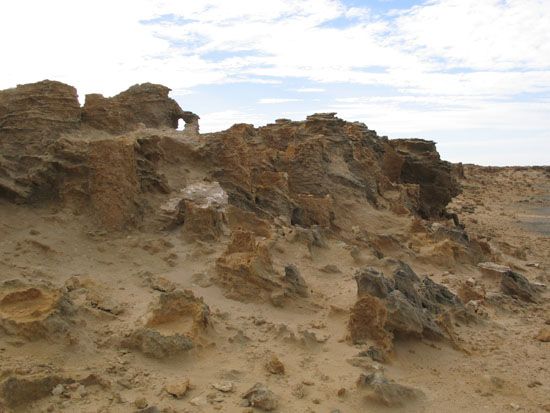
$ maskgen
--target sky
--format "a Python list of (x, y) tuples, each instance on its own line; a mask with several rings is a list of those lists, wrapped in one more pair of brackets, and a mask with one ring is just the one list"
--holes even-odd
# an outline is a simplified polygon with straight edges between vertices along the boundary
[(235, 123), (251, 123), (259, 127), (282, 117), (300, 121), (314, 112), (335, 112), (346, 120), (363, 122), (371, 129), (391, 138), (422, 138), (436, 141), (443, 159), (488, 165), (550, 165), (550, 0), (129, 0), (1, 0), (0, 5), (0, 89), (46, 79), (58, 80), (77, 87), (82, 102), (86, 93), (101, 93), (109, 97), (137, 83), (149, 82), (165, 84), (183, 109), (198, 113), (202, 132), (223, 130)]

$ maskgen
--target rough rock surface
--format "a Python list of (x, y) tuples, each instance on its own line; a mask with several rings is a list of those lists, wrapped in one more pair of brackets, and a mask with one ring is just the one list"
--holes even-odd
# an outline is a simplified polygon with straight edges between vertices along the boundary
[(142, 127), (153, 128), (168, 128), (177, 129), (179, 119), (184, 120), (189, 127), (195, 127), (198, 131), (198, 116), (190, 112), (183, 111), (175, 101), (167, 96), (171, 89), (157, 84), (145, 83), (132, 86), (127, 90), (111, 98), (106, 98), (99, 94), (92, 94), (86, 95), (85, 103), (82, 110), (82, 122), (86, 125), (115, 134), (125, 133)]
[(423, 217), (438, 216), (444, 213), (446, 205), (450, 202), (452, 198), (459, 194), (459, 185), (452, 173), (452, 167), (450, 163), (441, 160), (435, 146), (435, 142), (416, 139), (397, 139), (389, 141), (399, 156), (405, 158), (399, 176), (399, 181), (408, 184), (419, 184), (420, 192), (420, 205), (419, 212)]
[(396, 407), (408, 405), (412, 402), (424, 397), (424, 393), (417, 389), (402, 385), (388, 379), (381, 372), (374, 372), (376, 373), (362, 374), (359, 379), (357, 384), (359, 388), (370, 390), (369, 399), (389, 407)]
[[(481, 168), (469, 165), (450, 167), (438, 157), (433, 143), (415, 140), (393, 142), (360, 123), (347, 122), (330, 113), (316, 114), (298, 122), (282, 119), (266, 126), (237, 125), (219, 133), (199, 134), (193, 124), (183, 131), (173, 129), (181, 113), (164, 88), (144, 84), (114, 98), (89, 97), (84, 116), (73, 88), (51, 81), (0, 92), (0, 318), (0, 410), (26, 411), (253, 411), (261, 407), (281, 411), (359, 411), (381, 409), (373, 404), (403, 405), (410, 412), (544, 410), (547, 398), (548, 371), (541, 368), (547, 352), (549, 244), (545, 224), (550, 191), (547, 168)], [(462, 181), (464, 193), (454, 198), (446, 212), (445, 203), (459, 187), (455, 180)], [(425, 390), (429, 397), (417, 403), (420, 393), (400, 382)], [(364, 373), (358, 389), (354, 384), (360, 371)], [(513, 270), (524, 277), (504, 275)]]
[[(106, 99), (98, 95), (89, 95), (84, 108), (80, 108), (76, 89), (63, 83), (47, 80), (41, 82), (23, 85), (0, 92), (0, 196), (19, 202), (34, 202), (44, 199), (58, 198), (64, 194), (66, 179), (93, 173), (94, 151), (101, 151), (100, 146), (106, 145), (115, 150), (111, 165), (116, 164), (117, 150), (115, 142), (93, 143), (88, 144), (92, 136), (107, 132), (106, 137), (131, 131), (143, 126), (159, 128), (177, 128), (179, 119), (185, 120), (189, 133), (198, 131), (198, 116), (182, 110), (177, 103), (168, 97), (169, 89), (163, 86), (151, 84), (136, 85), (112, 98)], [(130, 175), (140, 175), (138, 165), (134, 165)], [(70, 134), (77, 136), (76, 140), (64, 138)], [(91, 190), (84, 187), (87, 196)], [(135, 149), (139, 152), (139, 143)]]
[(161, 293), (156, 302), (151, 304), (145, 319), (144, 325), (138, 328), (122, 340), (122, 347), (139, 350), (146, 356), (159, 359), (190, 350), (200, 343), (201, 336), (206, 331), (210, 324), (210, 311), (207, 305), (200, 299), (196, 298), (190, 290), (176, 290), (171, 292)]
[(526, 279), (523, 275), (513, 271), (507, 271), (502, 274), (501, 283), (501, 288), (504, 293), (513, 296), (515, 296), (525, 301), (532, 302), (537, 302), (540, 290)]
[(393, 337), (398, 336), (411, 336), (436, 338), (449, 337), (451, 327), (450, 318), (452, 314), (464, 312), (464, 308), (460, 300), (444, 286), (436, 283), (426, 277), (421, 280), (406, 263), (398, 262), (392, 278), (388, 278), (374, 268), (367, 267), (358, 270), (355, 277), (358, 288), (358, 299), (351, 311), (348, 325), (351, 341), (358, 343), (368, 338), (375, 340), (381, 346), (386, 349), (391, 348)]
[(16, 335), (32, 340), (44, 338), (52, 339), (69, 330), (71, 324), (70, 317), (73, 310), (71, 303), (67, 296), (61, 291), (48, 284), (42, 285), (29, 285), (16, 280), (2, 282), (0, 286), (0, 330), (9, 335)]
[(272, 411), (276, 409), (278, 405), (278, 402), (275, 394), (264, 385), (260, 383), (257, 383), (242, 395), (242, 398), (246, 400), (249, 406), (265, 411)]

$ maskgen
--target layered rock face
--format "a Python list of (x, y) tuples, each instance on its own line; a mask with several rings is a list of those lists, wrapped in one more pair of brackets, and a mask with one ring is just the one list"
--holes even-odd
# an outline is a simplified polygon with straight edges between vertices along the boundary
[(87, 94), (82, 113), (82, 122), (94, 128), (116, 134), (118, 134), (137, 129), (141, 126), (152, 128), (177, 128), (179, 119), (183, 119), (190, 128), (194, 127), (198, 129), (198, 116), (190, 112), (183, 111), (175, 101), (168, 97), (170, 89), (161, 85), (147, 83), (133, 86), (127, 90), (111, 98), (106, 98), (99, 94)]
[(41, 197), (55, 189), (55, 167), (50, 161), (47, 149), (48, 145), (59, 138), (60, 134), (75, 131), (80, 126), (81, 112), (75, 88), (59, 82), (45, 80), (34, 84), (22, 85), (12, 89), (0, 91), (0, 196), (15, 200), (22, 200)]
[[(189, 131), (198, 131), (198, 115), (183, 111), (175, 101), (168, 97), (169, 89), (163, 86), (149, 83), (135, 86), (112, 98), (104, 98), (99, 95), (88, 95), (83, 109), (79, 104), (76, 88), (59, 82), (46, 80), (38, 83), (17, 86), (16, 88), (0, 91), (0, 196), (19, 202), (33, 202), (43, 199), (58, 198), (66, 177), (85, 174), (94, 169), (94, 151), (100, 144), (88, 146), (90, 140), (82, 131), (90, 131), (89, 135), (94, 135), (94, 130), (117, 135), (145, 127), (156, 128), (177, 128), (179, 119), (184, 119)], [(76, 138), (77, 143), (67, 141), (67, 137)], [(111, 149), (118, 144), (115, 140), (111, 145)], [(123, 150), (114, 149), (115, 154)]]
[[(79, 198), (81, 204), (90, 205), (100, 216), (99, 221), (109, 228), (121, 228), (139, 221), (139, 193), (153, 191), (168, 193), (182, 188), (170, 188), (159, 170), (158, 162), (170, 159), (169, 141), (143, 128), (176, 129), (179, 119), (186, 121), (187, 129), (181, 136), (197, 136), (195, 144), (188, 143), (186, 147), (228, 194), (230, 204), (264, 218), (283, 217), (292, 224), (304, 227), (318, 226), (330, 228), (336, 216), (335, 197), (359, 197), (378, 207), (411, 211), (425, 217), (442, 216), (447, 202), (460, 191), (448, 163), (441, 161), (433, 143), (419, 140), (389, 140), (381, 137), (361, 123), (350, 123), (336, 117), (334, 113), (316, 114), (299, 123), (283, 119), (259, 129), (242, 123), (220, 133), (198, 135), (198, 115), (183, 110), (168, 96), (169, 88), (148, 83), (135, 86), (111, 98), (87, 94), (85, 106), (80, 109), (75, 88), (58, 82), (45, 81), (0, 92), (0, 196), (21, 202), (32, 202), (46, 198)], [(118, 206), (116, 212), (105, 204)]]
[[(442, 215), (451, 197), (459, 193), (459, 185), (451, 175), (450, 164), (441, 160), (433, 142), (417, 140), (401, 140), (396, 142), (378, 137), (375, 131), (370, 130), (362, 123), (350, 123), (336, 117), (334, 113), (314, 114), (301, 122), (292, 122), (284, 119), (258, 129), (246, 124), (236, 125), (226, 131), (204, 136), (207, 140), (202, 155), (217, 167), (213, 175), (229, 194), (231, 203), (265, 216), (284, 216), (290, 218), (291, 223), (307, 227), (315, 225), (330, 227), (334, 217), (333, 197), (358, 196), (375, 205), (390, 207), (403, 206), (425, 217), (437, 217)], [(399, 194), (396, 200), (394, 192)]]
[(398, 174), (398, 182), (406, 184), (419, 184), (420, 205), (418, 211), (424, 218), (442, 215), (447, 204), (460, 193), (459, 187), (453, 173), (453, 169), (450, 163), (441, 160), (435, 146), (435, 142), (416, 139), (396, 139), (389, 142), (403, 160), (402, 166)]

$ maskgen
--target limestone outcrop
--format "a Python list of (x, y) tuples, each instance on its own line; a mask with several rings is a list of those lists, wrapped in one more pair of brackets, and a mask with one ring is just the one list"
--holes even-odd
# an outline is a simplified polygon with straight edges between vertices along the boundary
[(402, 262), (396, 262), (393, 277), (387, 277), (376, 269), (369, 267), (362, 268), (356, 272), (355, 278), (358, 290), (358, 299), (351, 311), (348, 326), (351, 340), (355, 343), (360, 343), (367, 339), (373, 339), (381, 348), (391, 349), (393, 340), (397, 336), (429, 337), (433, 339), (448, 338), (452, 340), (452, 320), (455, 315), (460, 317), (464, 315), (464, 307), (460, 299), (444, 286), (436, 283), (427, 277), (420, 279), (408, 265)]
[(190, 112), (184, 111), (180, 108), (176, 101), (168, 97), (170, 89), (161, 85), (149, 83), (145, 83), (132, 86), (127, 90), (111, 98), (106, 98), (99, 94), (87, 94), (82, 111), (82, 123), (96, 129), (106, 131), (113, 134), (120, 134), (143, 127), (160, 129), (165, 128), (177, 129), (179, 119), (184, 120), (188, 127), (198, 129), (198, 116)]
[[(87, 181), (79, 190), (86, 192), (93, 191), (94, 171), (102, 161), (94, 154), (102, 147), (111, 147), (104, 154), (112, 158), (104, 158), (104, 164), (115, 165), (123, 158), (120, 168), (130, 167), (134, 169), (123, 180), (136, 180), (136, 175), (143, 175), (142, 181), (158, 179), (149, 185), (162, 186), (163, 182), (150, 167), (146, 145), (135, 144), (135, 155), (129, 154), (128, 149), (133, 150), (134, 145), (119, 145), (115, 136), (145, 127), (177, 129), (179, 118), (186, 122), (188, 133), (196, 133), (198, 129), (198, 116), (190, 112), (183, 111), (175, 101), (168, 97), (169, 89), (160, 85), (148, 84), (136, 85), (112, 98), (104, 98), (98, 95), (88, 95), (86, 104), (81, 109), (76, 88), (59, 82), (46, 80), (37, 83), (22, 85), (0, 92), (0, 197), (21, 203), (38, 202), (45, 199), (60, 199), (68, 190), (66, 186), (67, 180), (74, 182), (76, 177), (89, 176), (90, 186)], [(122, 204), (132, 203), (133, 192)], [(96, 142), (99, 135), (101, 143)], [(121, 173), (115, 171), (113, 176)]]

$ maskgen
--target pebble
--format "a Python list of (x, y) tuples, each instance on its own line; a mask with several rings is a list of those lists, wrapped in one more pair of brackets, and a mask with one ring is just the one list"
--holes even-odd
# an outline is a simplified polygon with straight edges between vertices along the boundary
[(234, 386), (233, 382), (227, 381), (222, 381), (224, 382), (220, 382), (212, 383), (211, 386), (215, 389), (225, 393), (232, 392), (234, 391)]
[(58, 385), (54, 387), (52, 391), (52, 395), (57, 396), (61, 395), (62, 394), (64, 390), (64, 386), (62, 384), (58, 384)]
[(135, 400), (134, 403), (135, 407), (139, 409), (145, 409), (148, 405), (148, 401), (144, 398), (143, 397)]

